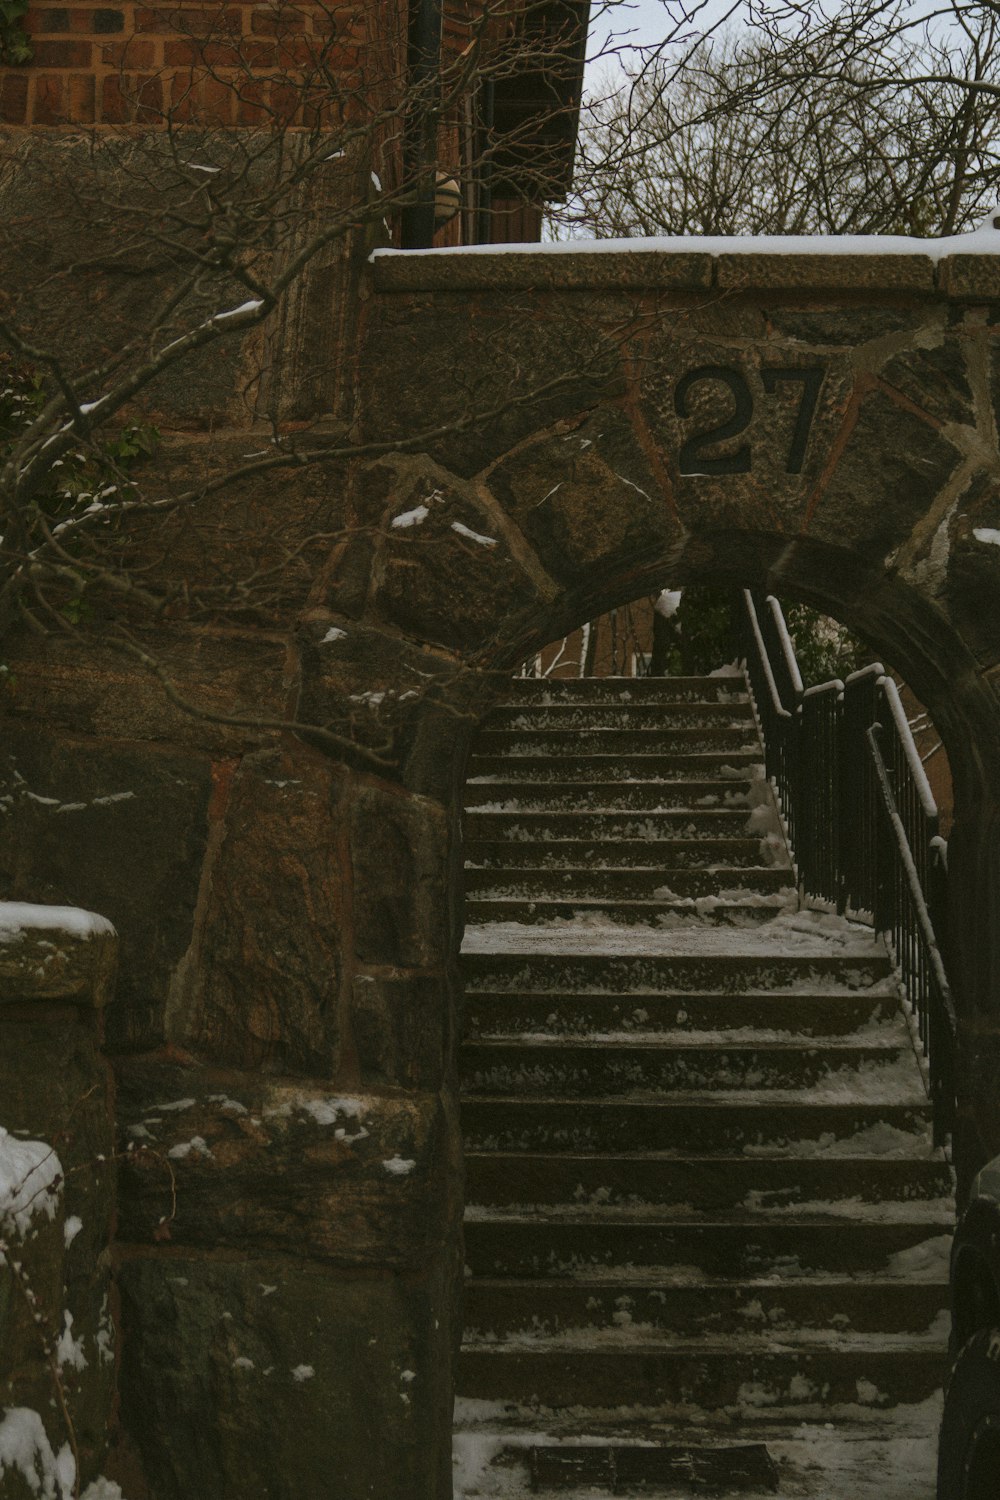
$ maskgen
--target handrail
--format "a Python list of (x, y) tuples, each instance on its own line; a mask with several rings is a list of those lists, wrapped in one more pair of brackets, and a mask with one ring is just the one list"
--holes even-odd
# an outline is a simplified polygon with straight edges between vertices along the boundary
[[(846, 676), (805, 688), (779, 602), (770, 594), (763, 602), (744, 589), (737, 618), (739, 643), (762, 731), (766, 773), (774, 785), (789, 834), (799, 885), (804, 895), (833, 903), (839, 912), (868, 917), (886, 938), (899, 968), (928, 1062), (936, 1143), (943, 1143), (956, 1117), (956, 1012), (948, 980), (947, 917), (947, 844), (939, 833), (937, 805), (915, 745), (896, 684), (878, 662)], [(766, 630), (761, 627), (761, 603), (766, 604)]]
[[(942, 1145), (955, 1126), (955, 1067), (958, 1031), (957, 1015), (942, 955), (933, 928), (927, 901), (898, 808), (878, 741), (883, 725), (870, 725), (866, 735), (882, 799), (882, 808), (894, 839), (896, 862), (895, 878), (880, 883), (880, 910), (875, 913), (877, 930), (892, 933), (894, 948), (925, 1052), (930, 1063), (934, 1145)], [(917, 931), (908, 930), (905, 914)], [(909, 909), (906, 914), (901, 909), (904, 898)], [(939, 835), (934, 842), (944, 844)]]

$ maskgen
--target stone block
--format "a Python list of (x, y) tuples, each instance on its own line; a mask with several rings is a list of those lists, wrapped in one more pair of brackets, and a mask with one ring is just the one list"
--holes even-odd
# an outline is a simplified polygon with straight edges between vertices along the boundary
[(822, 292), (833, 289), (850, 292), (933, 293), (935, 289), (935, 266), (930, 257), (918, 254), (877, 254), (797, 253), (781, 254), (761, 252), (744, 254), (720, 254), (716, 260), (717, 283), (720, 288), (746, 290), (788, 290)]
[(393, 966), (433, 966), (444, 972), (450, 958), (450, 936), (441, 898), (446, 886), (448, 831), (443, 811), (431, 801), (389, 789), (361, 788), (353, 799), (350, 815), (350, 854), (353, 872), (354, 952), (363, 963)]
[(625, 330), (608, 329), (598, 316), (567, 316), (558, 304), (511, 291), (470, 307), (468, 299), (380, 298), (374, 306), (359, 358), (359, 378), (365, 390), (363, 438), (372, 441), (413, 440), (426, 433), (422, 446), (439, 464), (458, 477), (472, 478), (527, 437), (622, 394)]
[(915, 341), (914, 347), (893, 357), (881, 370), (882, 379), (906, 396), (919, 408), (933, 418), (943, 423), (952, 422), (975, 425), (974, 401), (967, 370), (966, 352), (969, 339), (957, 331), (953, 331), (933, 345)]
[(341, 804), (343, 771), (321, 754), (294, 743), (286, 752), (266, 751), (244, 758), (219, 796), (217, 831), (210, 850), (205, 903), (199, 914), (192, 952), (177, 985), (173, 1032), (219, 1063), (276, 1072), (312, 1072), (332, 1076), (337, 1067), (340, 1038), (340, 1000), (347, 851), (346, 815)]
[(117, 1003), (108, 1014), (108, 1040), (113, 1047), (155, 1043), (162, 1038), (165, 1006), (172, 974), (190, 944), (208, 829), (208, 809), (212, 791), (211, 765), (206, 757), (153, 745), (63, 737), (32, 726), (8, 725), (5, 735), (9, 757), (7, 835), (0, 850), (0, 864), (8, 892), (17, 898), (92, 906), (108, 915), (119, 933), (122, 960)]
[[(61, 636), (18, 636), (8, 641), (5, 659), (17, 683), (7, 709), (11, 721), (43, 722), (46, 730), (111, 740), (161, 741), (188, 750), (238, 754), (249, 747), (274, 741), (274, 732), (260, 726), (260, 720), (285, 720), (296, 681), (286, 638), (252, 630), (202, 630), (173, 626), (148, 633), (134, 632), (191, 712), (171, 701), (157, 677), (139, 663), (107, 646), (98, 632), (75, 642)], [(214, 715), (238, 720), (236, 724), (221, 723)]]
[(381, 536), (369, 600), (371, 609), (411, 638), (436, 643), (469, 656), (495, 643), (499, 631), (497, 603), (501, 600), (504, 615), (526, 610), (538, 600), (540, 588), (553, 592), (552, 585), (536, 565), (498, 506), (485, 504), (490, 492), (456, 479), (425, 460), (404, 459), (385, 466), (395, 475), (381, 521)]
[[(37, 1428), (36, 1458), (76, 1447), (83, 1485), (96, 1475), (107, 1447), (115, 1394), (115, 1339), (110, 1312), (110, 1243), (116, 1214), (111, 1072), (99, 1048), (100, 1010), (115, 962), (115, 939), (108, 923), (85, 912), (3, 905), (0, 912), (6, 938), (23, 922), (31, 938), (3, 942), (5, 998), (0, 1007), (0, 1181), (0, 1236), (5, 1254), (0, 1255), (0, 1407), (38, 1413), (45, 1426)], [(48, 1356), (51, 1349), (58, 1363), (62, 1390), (58, 1389)], [(92, 948), (89, 970), (80, 962), (80, 949)], [(66, 954), (65, 965), (47, 963), (47, 956)], [(3, 1494), (17, 1494), (4, 1475)], [(13, 973), (19, 963), (24, 971), (19, 984)]]
[(583, 569), (598, 563), (602, 572), (611, 573), (621, 561), (660, 553), (679, 539), (669, 493), (665, 493), (662, 474), (655, 472), (626, 414), (612, 408), (523, 447), (499, 461), (489, 474), (490, 489), (522, 531), (544, 567), (555, 578), (568, 583)]
[(239, 1257), (207, 1259), (178, 1255), (128, 1258), (121, 1269), (125, 1346), (123, 1418), (142, 1455), (156, 1500), (298, 1500), (327, 1493), (344, 1500), (410, 1496), (424, 1500), (450, 1500), (450, 1284), (440, 1270), (415, 1279), (386, 1275), (358, 1278), (284, 1258)]
[(699, 250), (673, 251), (649, 249), (613, 250), (603, 246), (584, 250), (548, 245), (533, 248), (528, 254), (484, 249), (460, 255), (378, 253), (372, 262), (372, 281), (377, 291), (385, 293), (436, 292), (450, 294), (473, 291), (500, 292), (519, 289), (561, 292), (582, 288), (616, 291), (623, 288), (659, 291), (702, 289), (712, 286), (713, 258)]
[(835, 472), (812, 504), (804, 525), (812, 535), (867, 554), (885, 555), (909, 536), (958, 467), (962, 456), (931, 424), (891, 401), (881, 390), (873, 390), (866, 396), (852, 430), (838, 458)]
[(338, 1090), (318, 1079), (269, 1082), (256, 1073), (179, 1066), (154, 1059), (136, 1059), (119, 1065), (122, 1139), (134, 1147), (122, 1165), (119, 1224), (122, 1241), (150, 1245), (157, 1239), (204, 1252), (227, 1248), (253, 1254), (304, 1257), (345, 1267), (406, 1270), (426, 1265), (447, 1239), (457, 1213), (458, 1129), (435, 1095), (358, 1093)]
[(439, 1089), (444, 1085), (450, 997), (444, 979), (417, 974), (379, 975), (360, 974), (354, 978), (351, 1013), (352, 1033), (363, 1083), (367, 1087), (394, 1086), (409, 1089)]
[(1000, 265), (995, 254), (955, 254), (945, 258), (938, 264), (938, 285), (941, 292), (951, 298), (987, 303), (1000, 300)]

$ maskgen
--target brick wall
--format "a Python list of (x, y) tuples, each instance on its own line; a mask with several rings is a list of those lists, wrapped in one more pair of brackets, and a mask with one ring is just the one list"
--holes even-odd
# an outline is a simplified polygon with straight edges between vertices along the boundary
[(201, 4), (62, 4), (49, 0), (34, 0), (22, 24), (30, 39), (33, 55), (27, 64), (0, 68), (0, 124), (51, 127), (166, 123), (219, 125), (336, 124), (383, 90), (396, 70), (404, 9), (396, 0), (368, 0), (360, 6), (315, 3)]

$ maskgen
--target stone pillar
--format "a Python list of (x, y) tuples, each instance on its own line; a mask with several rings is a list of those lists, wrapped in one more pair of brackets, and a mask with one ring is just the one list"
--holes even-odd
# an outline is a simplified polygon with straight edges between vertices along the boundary
[(0, 905), (0, 1350), (0, 1491), (7, 1500), (27, 1500), (41, 1493), (68, 1497), (97, 1479), (107, 1450), (116, 1397), (116, 1345), (109, 1247), (114, 1224), (113, 1095), (110, 1070), (101, 1053), (102, 1009), (111, 995), (118, 943), (110, 922), (78, 909), (4, 903)]

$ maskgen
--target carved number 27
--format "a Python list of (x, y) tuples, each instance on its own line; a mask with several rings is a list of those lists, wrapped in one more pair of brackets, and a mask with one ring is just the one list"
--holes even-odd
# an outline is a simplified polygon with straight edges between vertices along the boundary
[[(750, 444), (746, 442), (729, 455), (706, 454), (706, 448), (743, 433), (753, 417), (753, 395), (743, 374), (733, 367), (706, 365), (688, 371), (677, 383), (674, 402), (677, 414), (684, 419), (689, 416), (689, 397), (693, 386), (702, 381), (714, 381), (726, 385), (733, 396), (734, 408), (732, 415), (724, 421), (692, 433), (682, 445), (679, 456), (679, 473), (709, 476), (748, 473), (751, 468)], [(801, 382), (802, 390), (785, 466), (786, 473), (798, 474), (802, 471), (810, 431), (824, 375), (822, 367), (769, 367), (760, 372), (765, 393), (775, 393), (780, 383)]]

